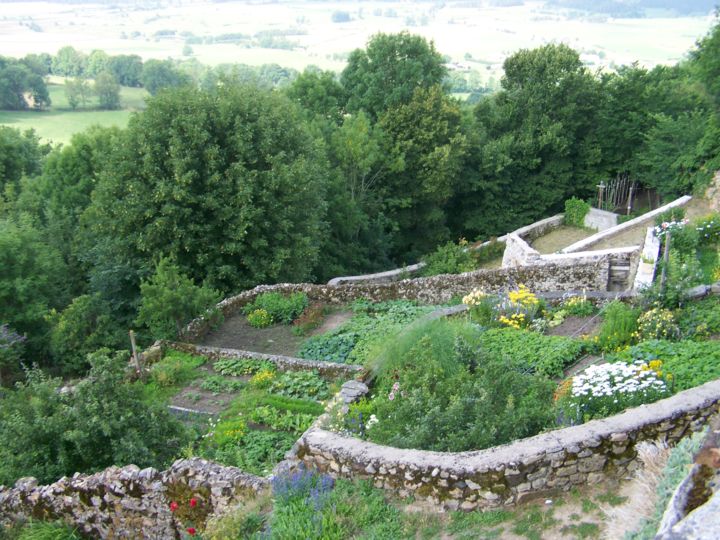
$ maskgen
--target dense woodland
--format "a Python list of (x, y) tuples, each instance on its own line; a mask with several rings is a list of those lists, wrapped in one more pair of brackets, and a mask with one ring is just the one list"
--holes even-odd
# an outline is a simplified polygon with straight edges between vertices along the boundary
[[(690, 192), (706, 184), (719, 164), (720, 27), (716, 26), (680, 65), (649, 70), (628, 65), (613, 73), (590, 73), (574, 50), (562, 44), (518, 51), (506, 60), (501, 90), (471, 107), (452, 98), (442, 83), (447, 73), (441, 54), (423, 38), (408, 34), (376, 35), (365, 48), (354, 51), (339, 78), (334, 73), (308, 70), (282, 90), (271, 90), (223, 75), (212, 87), (187, 84), (158, 92), (124, 130), (93, 128), (74, 137), (70, 145), (53, 148), (40, 144), (34, 134), (0, 127), (0, 179), (2, 186), (0, 233), (0, 321), (3, 325), (2, 372), (5, 382), (19, 374), (20, 359), (68, 374), (81, 374), (86, 368), (85, 355), (101, 347), (126, 348), (126, 330), (135, 326), (144, 341), (165, 336), (216, 299), (262, 283), (320, 281), (338, 275), (379, 270), (417, 260), (443, 242), (461, 237), (487, 239), (557, 211), (568, 197), (590, 198), (599, 182), (623, 173), (667, 197)], [(178, 289), (180, 282), (202, 298), (167, 314), (164, 330), (142, 315), (143, 303), (159, 302), (142, 296), (141, 290)]]

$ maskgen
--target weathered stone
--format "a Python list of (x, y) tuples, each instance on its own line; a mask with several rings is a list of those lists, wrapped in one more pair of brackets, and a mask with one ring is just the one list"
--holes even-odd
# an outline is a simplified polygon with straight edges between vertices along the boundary
[(610, 437), (610, 442), (616, 442), (614, 443), (627, 441), (628, 437), (627, 433), (612, 433)]
[(569, 465), (557, 470), (556, 474), (557, 474), (558, 477), (564, 477), (569, 476), (576, 473), (578, 469), (577, 465)]

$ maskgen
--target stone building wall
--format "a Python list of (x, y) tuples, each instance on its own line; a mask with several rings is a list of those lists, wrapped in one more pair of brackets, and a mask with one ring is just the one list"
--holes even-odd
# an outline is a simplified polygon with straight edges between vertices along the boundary
[(34, 478), (21, 478), (12, 489), (0, 486), (0, 522), (32, 518), (50, 520), (63, 520), (93, 538), (114, 539), (137, 539), (141, 538), (163, 540), (184, 538), (186, 523), (183, 517), (184, 511), (171, 512), (170, 503), (176, 500), (185, 510), (191, 498), (195, 498), (198, 503), (194, 512), (200, 520), (221, 513), (229, 507), (249, 498), (268, 488), (268, 480), (245, 473), (238, 468), (223, 466), (197, 458), (187, 460), (178, 460), (168, 470), (160, 472), (152, 468), (140, 470), (137, 466), (113, 467), (91, 475), (77, 474), (70, 478), (65, 477), (50, 485), (39, 486)]
[(661, 439), (674, 444), (689, 432), (701, 429), (710, 415), (720, 411), (720, 381), (714, 381), (658, 402), (632, 409), (615, 416), (545, 433), (510, 444), (479, 451), (455, 453), (448, 453), (390, 448), (313, 427), (301, 437), (295, 448), (296, 457), (299, 461), (335, 476), (372, 479), (376, 487), (392, 490), (403, 496), (414, 495), (444, 508), (470, 510), (508, 505), (572, 486), (598, 482), (607, 477), (620, 478), (636, 466), (636, 444), (641, 441)]

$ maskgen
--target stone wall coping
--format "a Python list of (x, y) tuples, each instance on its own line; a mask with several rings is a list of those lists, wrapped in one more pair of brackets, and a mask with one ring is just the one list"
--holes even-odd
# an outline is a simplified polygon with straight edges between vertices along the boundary
[(576, 252), (581, 250), (585, 250), (589, 247), (601, 241), (614, 236), (627, 230), (646, 223), (653, 220), (656, 216), (661, 214), (670, 209), (686, 205), (693, 197), (685, 195), (665, 205), (626, 222), (600, 232), (585, 239), (581, 240), (562, 249), (562, 253)]
[(545, 254), (541, 255), (541, 259), (548, 261), (571, 260), (585, 258), (601, 258), (606, 256), (619, 255), (631, 255), (640, 251), (641, 247), (642, 246), (637, 245), (631, 246), (616, 248), (611, 248), (603, 250), (597, 250), (583, 251), (568, 253), (561, 253)]
[(705, 409), (720, 400), (720, 380), (715, 380), (654, 403), (630, 409), (618, 415), (544, 433), (504, 445), (482, 450), (451, 453), (389, 447), (316, 428), (312, 428), (302, 436), (300, 442), (304, 446), (366, 463), (375, 461), (422, 468), (438, 468), (451, 472), (463, 474), (480, 469), (504, 468), (517, 463), (574, 447), (583, 448), (587, 442), (609, 439), (613, 434), (635, 432), (647, 426), (676, 418), (686, 413)]

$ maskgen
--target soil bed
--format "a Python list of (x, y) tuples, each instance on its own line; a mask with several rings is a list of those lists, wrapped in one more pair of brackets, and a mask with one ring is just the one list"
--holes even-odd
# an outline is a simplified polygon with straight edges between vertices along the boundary
[(300, 336), (293, 334), (293, 325), (274, 325), (267, 328), (254, 328), (248, 324), (244, 315), (240, 314), (230, 317), (216, 330), (209, 333), (202, 341), (203, 345), (236, 349), (269, 354), (273, 354), (297, 357), (301, 344), (308, 336), (321, 334), (336, 328), (352, 317), (352, 313), (347, 311), (337, 311), (329, 314), (324, 320), (321, 326), (311, 332), (306, 336)]

